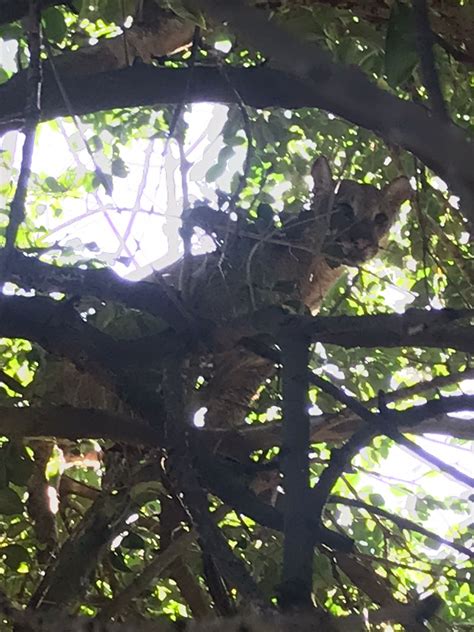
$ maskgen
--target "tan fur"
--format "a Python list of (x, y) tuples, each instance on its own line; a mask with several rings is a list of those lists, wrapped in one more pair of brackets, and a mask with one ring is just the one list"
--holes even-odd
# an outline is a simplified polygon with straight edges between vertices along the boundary
[(240, 231), (233, 224), (228, 229), (223, 249), (204, 256), (190, 258), (187, 263), (178, 262), (165, 271), (165, 276), (176, 288), (182, 280), (182, 266), (186, 265), (185, 294), (186, 304), (193, 313), (220, 326), (219, 340), (224, 348), (214, 352), (210, 360), (213, 368), (202, 371), (207, 380), (206, 386), (199, 391), (195, 407), (207, 406), (206, 426), (213, 428), (235, 426), (242, 422), (251, 399), (258, 387), (274, 371), (271, 364), (238, 345), (238, 338), (251, 333), (251, 328), (246, 329), (246, 316), (268, 305), (304, 306), (314, 314), (318, 311), (322, 301), (334, 283), (344, 271), (344, 264), (357, 265), (374, 256), (382, 239), (390, 227), (402, 202), (410, 196), (411, 189), (407, 179), (403, 177), (396, 179), (381, 190), (372, 186), (344, 180), (335, 194), (330, 168), (325, 158), (319, 158), (314, 164), (312, 172), (315, 184), (312, 206), (279, 231), (271, 230), (261, 235)]
[[(161, 273), (173, 287), (183, 287), (182, 298), (192, 313), (215, 324), (219, 332), (218, 341), (212, 353), (205, 356), (191, 358), (189, 383), (202, 374), (207, 382), (197, 393), (192, 408), (207, 407), (206, 426), (212, 428), (227, 428), (241, 423), (258, 388), (274, 371), (273, 365), (239, 345), (239, 339), (252, 334), (249, 317), (257, 310), (273, 305), (287, 306), (293, 309), (306, 308), (315, 314), (331, 287), (344, 271), (344, 264), (357, 265), (377, 253), (379, 243), (390, 227), (401, 203), (411, 194), (407, 178), (398, 178), (381, 190), (351, 181), (342, 181), (337, 193), (326, 158), (319, 158), (313, 165), (312, 174), (315, 183), (311, 208), (285, 224), (282, 229), (270, 228), (261, 233), (253, 229), (251, 224), (228, 224), (228, 216), (211, 210), (211, 219), (225, 221), (221, 235), (224, 245), (217, 252), (180, 261)], [(81, 374), (72, 364), (59, 360), (56, 369), (48, 362), (43, 380), (39, 379), (34, 383), (32, 396), (46, 399), (53, 388), (55, 402), (108, 410), (114, 413), (129, 414), (121, 402), (94, 378)], [(376, 221), (382, 212), (386, 220), (383, 224)], [(155, 282), (153, 273), (146, 281)]]

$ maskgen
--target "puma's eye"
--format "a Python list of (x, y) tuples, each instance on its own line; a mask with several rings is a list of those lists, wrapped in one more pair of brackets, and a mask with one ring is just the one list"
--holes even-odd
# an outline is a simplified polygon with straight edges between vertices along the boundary
[(374, 224), (375, 225), (379, 227), (383, 227), (387, 225), (388, 223), (388, 218), (386, 214), (384, 213), (380, 213), (376, 214), (373, 220)]

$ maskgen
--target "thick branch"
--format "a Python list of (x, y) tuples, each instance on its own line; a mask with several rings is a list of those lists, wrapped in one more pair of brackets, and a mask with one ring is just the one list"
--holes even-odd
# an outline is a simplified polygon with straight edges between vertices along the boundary
[[(200, 450), (196, 452), (199, 472), (208, 489), (226, 504), (234, 508), (237, 512), (248, 516), (260, 524), (274, 530), (283, 531), (283, 514), (274, 507), (263, 502), (246, 486), (244, 478), (240, 472), (235, 473), (231, 467), (232, 462), (229, 463), (222, 459), (217, 457), (208, 450)], [(318, 541), (336, 550), (350, 552), (353, 548), (353, 541), (347, 536), (330, 530), (312, 517), (311, 526), (313, 537), (313, 544)]]
[[(75, 408), (71, 406), (31, 407), (14, 408), (5, 406), (0, 408), (0, 434), (14, 438), (41, 437), (53, 437), (73, 440), (83, 438), (107, 439), (132, 445), (144, 445), (155, 446), (162, 441), (162, 433), (138, 420), (131, 421), (121, 416), (94, 409)], [(439, 433), (463, 439), (474, 439), (474, 425), (471, 420), (448, 417), (448, 413), (474, 409), (474, 398), (470, 396), (454, 396), (431, 401), (426, 404), (403, 411), (391, 411), (391, 418), (401, 432), (409, 432), (413, 434), (430, 433)], [(198, 430), (197, 434), (209, 450), (214, 450), (216, 445), (225, 454), (227, 444), (234, 445), (238, 439), (246, 452), (269, 449), (281, 444), (281, 424), (276, 422), (255, 428), (249, 427), (240, 429), (238, 437), (234, 432)], [(324, 415), (311, 419), (311, 442), (338, 443), (348, 438), (361, 427), (363, 422), (354, 414), (344, 411), (338, 415)]]
[(163, 388), (165, 395), (165, 408), (166, 412), (165, 429), (168, 451), (168, 456), (166, 464), (167, 476), (170, 487), (196, 527), (203, 552), (213, 557), (223, 576), (233, 583), (243, 598), (265, 604), (256, 583), (250, 574), (244, 561), (235, 555), (226, 539), (215, 522), (215, 517), (210, 513), (207, 495), (200, 482), (190, 451), (191, 436), (185, 422), (186, 393), (182, 371), (182, 359), (177, 355), (168, 365), (164, 371)]
[(133, 341), (117, 340), (86, 323), (74, 309), (70, 302), (60, 301), (38, 296), (34, 297), (10, 296), (0, 295), (0, 335), (12, 338), (22, 338), (36, 342), (52, 354), (69, 359), (81, 369), (86, 368), (99, 374), (104, 374), (104, 369), (114, 375), (121, 370), (129, 370), (134, 366), (156, 366), (163, 352), (174, 353), (185, 347), (186, 342), (173, 337), (169, 334), (143, 338)]
[(80, 438), (101, 439), (107, 439), (132, 445), (144, 445), (157, 446), (162, 439), (162, 435), (157, 430), (138, 420), (131, 421), (125, 418), (107, 412), (94, 409), (81, 409), (70, 406), (32, 407), (12, 408), (4, 406), (0, 408), (0, 434), (11, 438), (52, 437), (75, 440)]
[(116, 494), (103, 493), (97, 498), (88, 510), (79, 526), (74, 533), (63, 545), (57, 556), (45, 574), (40, 584), (32, 597), (29, 605), (33, 609), (49, 609), (54, 608), (65, 609), (68, 605), (77, 603), (86, 587), (85, 578), (91, 576), (111, 540), (123, 529), (126, 519), (131, 511), (132, 503), (128, 487), (124, 485)]
[(473, 316), (473, 310), (457, 310), (449, 309), (429, 311), (425, 310), (409, 309), (403, 314), (384, 314), (360, 317), (354, 316), (298, 318), (302, 328), (311, 336), (312, 340), (348, 347), (386, 348), (407, 346), (412, 347), (450, 348), (474, 354), (474, 326), (460, 326), (456, 321)]
[[(474, 425), (472, 420), (450, 417), (448, 413), (435, 413), (431, 416), (426, 409), (427, 417), (416, 424), (412, 425), (408, 416), (406, 425), (404, 421), (404, 411), (393, 411), (399, 418), (399, 431), (417, 435), (428, 434), (439, 434), (460, 439), (474, 440)], [(310, 434), (312, 443), (324, 442), (333, 443), (340, 443), (352, 436), (362, 425), (360, 418), (350, 411), (345, 410), (338, 414), (328, 414), (316, 416), (311, 419)], [(239, 428), (239, 438), (249, 453), (255, 450), (264, 450), (281, 445), (281, 422), (276, 421), (255, 427), (249, 426)], [(235, 431), (214, 432), (215, 440), (225, 450), (225, 445), (235, 443)], [(461, 403), (457, 404), (453, 401), (453, 412), (466, 410)], [(420, 406), (415, 408), (417, 412), (424, 407)], [(457, 397), (453, 397), (448, 400), (457, 400)]]
[[(448, 181), (455, 170), (463, 182), (473, 184), (474, 176), (469, 166), (474, 163), (474, 148), (466, 140), (463, 131), (452, 125), (433, 120), (421, 106), (399, 99), (375, 86), (353, 68), (328, 66), (333, 81), (311, 86), (304, 80), (270, 68), (227, 68), (227, 75), (234, 91), (217, 68), (199, 67), (194, 68), (194, 80), (187, 96), (189, 102), (211, 102), (236, 103), (236, 91), (246, 105), (262, 108), (277, 107), (292, 109), (304, 107), (316, 107), (324, 109), (362, 126), (376, 131), (391, 143), (400, 145), (411, 151)], [(146, 65), (138, 65), (127, 69), (78, 78), (73, 72), (62, 80), (75, 114), (80, 114), (117, 108), (181, 103), (186, 90), (188, 74), (187, 69), (154, 68)], [(0, 87), (0, 131), (18, 128), (22, 120), (22, 105), (25, 99), (25, 83), (13, 79)], [(43, 89), (42, 118), (46, 120), (70, 114), (51, 75), (45, 74)]]
[(92, 269), (82, 269), (75, 267), (61, 267), (48, 264), (35, 257), (28, 257), (15, 250), (10, 257), (10, 269), (8, 273), (8, 280), (28, 289), (32, 288), (41, 292), (63, 292), (72, 296), (93, 296), (100, 299), (117, 301), (129, 307), (145, 311), (162, 319), (176, 331), (182, 331), (193, 327), (193, 321), (175, 290), (164, 281), (158, 284), (158, 274), (154, 273), (154, 283), (140, 282), (131, 282), (121, 278), (108, 268)]
[(281, 466), (284, 477), (285, 500), (284, 517), (284, 546), (282, 576), (279, 599), (282, 608), (309, 607), (311, 603), (314, 535), (312, 532), (309, 507), (309, 430), (307, 369), (309, 361), (309, 342), (305, 336), (296, 337), (285, 331), (280, 340), (283, 367), (282, 374), (283, 413)]
[[(412, 152), (446, 181), (465, 199), (467, 215), (474, 224), (474, 207), (470, 206), (474, 176), (470, 166), (461, 164), (462, 160), (447, 142), (448, 136), (457, 141), (465, 154), (471, 156), (471, 166), (474, 161), (474, 149), (465, 138), (465, 134), (461, 129), (437, 119), (431, 120), (427, 114), (412, 104), (404, 103), (377, 87), (359, 69), (333, 62), (329, 53), (315, 44), (302, 41), (259, 11), (249, 7), (242, 1), (224, 2), (220, 0), (194, 0), (193, 4), (217, 20), (227, 22), (234, 33), (270, 58), (273, 64), (291, 76), (297, 76), (304, 80), (309, 92), (324, 95), (325, 104), (320, 106), (357, 124), (375, 131), (391, 144), (400, 145)], [(432, 136), (427, 135), (430, 127)]]

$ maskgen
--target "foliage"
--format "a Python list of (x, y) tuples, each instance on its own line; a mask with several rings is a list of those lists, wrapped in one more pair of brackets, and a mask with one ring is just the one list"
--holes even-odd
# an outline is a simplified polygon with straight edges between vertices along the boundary
[[(337, 179), (351, 179), (380, 186), (402, 173), (408, 176), (416, 193), (411, 204), (404, 206), (380, 256), (358, 268), (351, 268), (334, 286), (321, 308), (321, 316), (363, 316), (417, 309), (473, 308), (471, 249), (468, 230), (454, 193), (414, 156), (367, 130), (325, 111), (314, 109), (255, 109), (241, 103), (205, 108), (184, 103), (174, 106), (115, 109), (41, 123), (27, 198), (27, 213), (17, 235), (16, 247), (53, 265), (97, 269), (107, 264), (123, 275), (154, 262), (169, 263), (181, 254), (177, 217), (183, 207), (204, 200), (225, 209), (233, 200), (251, 226), (258, 226), (268, 205), (276, 229), (310, 203), (309, 165), (316, 155), (327, 156)], [(192, 537), (171, 562), (162, 566), (124, 604), (114, 600), (172, 545), (177, 527), (190, 517), (176, 514), (162, 481), (142, 474), (159, 456), (158, 450), (115, 443), (111, 437), (70, 439), (66, 436), (55, 439), (4, 437), (0, 449), (0, 566), (5, 594), (12, 604), (41, 606), (38, 587), (51, 559), (71, 540), (83, 556), (89, 556), (88, 583), (72, 609), (92, 617), (113, 602), (109, 616), (179, 617), (226, 610), (216, 601), (215, 568)], [(324, 524), (355, 539), (359, 564), (372, 570), (390, 593), (407, 602), (426, 591), (437, 591), (445, 604), (432, 629), (460, 629), (474, 620), (473, 578), (467, 561), (469, 507), (467, 489), (381, 435), (359, 453), (337, 481), (324, 513)], [(356, 65), (381, 86), (402, 98), (427, 103), (420, 70), (411, 7), (398, 1), (382, 21), (369, 22), (359, 1), (339, 10), (328, 2), (283, 2), (273, 3), (274, 17), (303, 39), (326, 47), (338, 62)], [(403, 397), (395, 396), (393, 407), (400, 411), (440, 396), (457, 395), (473, 386), (470, 353), (450, 348), (405, 347), (361, 349), (317, 342), (312, 351), (310, 368), (373, 408), (378, 394), (405, 389)], [(113, 39), (128, 15), (135, 15), (142, 2), (78, 1), (43, 11), (44, 37), (56, 54), (86, 46), (94, 39)], [(266, 600), (275, 600), (282, 546), (281, 535), (228, 506), (215, 494), (209, 497), (221, 530), (236, 556), (245, 561)], [(53, 385), (51, 374), (41, 377), (50, 360), (38, 343), (7, 335), (1, 340), (1, 394), (3, 407), (59, 406), (71, 403), (58, 392), (38, 396), (33, 375)], [(165, 325), (158, 317), (96, 297), (93, 287), (74, 296), (56, 292), (52, 297), (72, 307), (90, 324), (118, 339), (137, 340), (161, 334)], [(316, 602), (338, 616), (372, 606), (374, 601), (328, 546), (315, 551), (313, 587)], [(260, 52), (248, 49), (228, 27), (214, 24), (196, 13), (191, 20), (204, 29), (194, 63), (254, 67), (267, 63)], [(472, 130), (471, 77), (466, 66), (438, 45), (435, 57), (446, 105), (455, 123)], [(19, 173), (19, 142), (9, 132), (0, 155), (0, 234), (4, 237)], [(468, 464), (466, 441), (449, 431), (449, 417), (441, 437), (415, 438), (420, 445), (462, 470)], [(249, 427), (271, 424), (282, 417), (278, 375), (265, 386), (246, 419)], [(19, 21), (0, 26), (1, 45), (16, 45), (16, 62), (22, 69), (28, 62), (28, 45)], [(310, 386), (311, 414), (344, 419), (343, 406), (318, 387)], [(316, 484), (342, 437), (318, 442), (311, 446), (311, 480)], [(177, 70), (191, 65), (189, 49), (155, 62)], [(278, 453), (277, 446), (253, 450), (253, 463), (269, 463)], [(137, 369), (132, 382), (148, 393), (161, 388)], [(4, 294), (46, 293), (18, 282), (4, 285)], [(109, 537), (97, 544), (99, 528), (90, 528), (93, 515)], [(14, 70), (13, 62), (0, 70), (0, 78), (7, 80)], [(166, 8), (189, 19), (174, 2)], [(181, 172), (188, 178), (188, 194), (181, 188)], [(424, 381), (441, 386), (416, 388)]]

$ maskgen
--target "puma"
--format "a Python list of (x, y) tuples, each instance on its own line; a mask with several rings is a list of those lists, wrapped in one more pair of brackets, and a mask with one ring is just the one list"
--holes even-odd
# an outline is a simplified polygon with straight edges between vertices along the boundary
[[(189, 383), (193, 385), (198, 378), (204, 383), (195, 394), (190, 413), (201, 407), (207, 408), (205, 426), (212, 429), (235, 427), (242, 423), (252, 398), (260, 386), (274, 371), (273, 364), (239, 345), (239, 339), (249, 334), (248, 321), (257, 310), (273, 305), (280, 305), (317, 312), (326, 294), (348, 265), (358, 265), (374, 256), (395, 218), (401, 204), (412, 195), (408, 178), (398, 177), (381, 189), (344, 179), (336, 189), (327, 159), (321, 156), (312, 164), (313, 197), (310, 208), (276, 229), (273, 224), (263, 232), (247, 221), (232, 222), (227, 214), (205, 207), (198, 207), (192, 212), (190, 222), (215, 235), (216, 250), (210, 254), (184, 257), (168, 268), (152, 274), (143, 281), (153, 283), (166, 281), (176, 289), (183, 285), (181, 295), (185, 306), (191, 314), (211, 322), (219, 329), (219, 344), (208, 353), (190, 359)], [(79, 372), (72, 364), (60, 359), (50, 358), (32, 389), (40, 398), (82, 407), (97, 408), (128, 415), (132, 413), (92, 376)]]
[[(374, 256), (393, 222), (401, 204), (411, 196), (411, 188), (407, 177), (398, 177), (381, 189), (344, 179), (336, 190), (327, 158), (319, 157), (312, 167), (314, 185), (312, 206), (278, 230), (272, 227), (265, 233), (252, 233), (251, 226), (234, 223), (229, 227), (229, 217), (215, 211), (214, 220), (207, 210), (203, 221), (198, 208), (194, 219), (203, 228), (215, 233), (218, 246), (213, 253), (181, 260), (160, 273), (172, 286), (177, 287), (185, 265), (188, 276), (184, 299), (191, 312), (221, 326), (224, 349), (215, 351), (201, 371), (206, 383), (199, 391), (196, 405), (207, 408), (205, 423), (208, 428), (234, 427), (243, 421), (251, 399), (260, 385), (273, 371), (272, 364), (237, 344), (239, 334), (245, 335), (245, 318), (260, 308), (278, 304), (303, 307), (315, 314), (329, 290), (343, 272), (345, 265), (357, 266)], [(145, 280), (154, 282), (154, 274)]]

